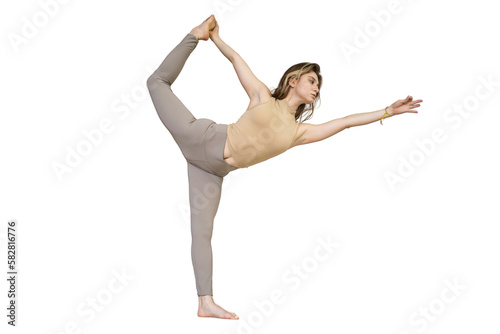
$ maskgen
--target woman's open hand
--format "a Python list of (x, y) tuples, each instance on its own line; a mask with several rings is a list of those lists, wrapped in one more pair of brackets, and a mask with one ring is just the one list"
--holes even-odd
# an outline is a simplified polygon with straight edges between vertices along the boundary
[(387, 108), (387, 110), (391, 115), (395, 115), (404, 113), (408, 112), (415, 113), (419, 113), (413, 108), (416, 108), (420, 106), (419, 102), (423, 102), (423, 100), (419, 100), (413, 101), (413, 97), (409, 96), (405, 99), (396, 101), (392, 105)]
[(215, 27), (211, 30), (209, 32), (209, 36), (212, 41), (214, 37), (219, 37), (219, 26), (217, 21), (215, 19)]

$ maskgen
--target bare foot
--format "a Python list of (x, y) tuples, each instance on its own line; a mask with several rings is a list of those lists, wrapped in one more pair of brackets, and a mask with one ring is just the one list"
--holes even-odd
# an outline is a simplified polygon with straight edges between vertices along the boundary
[(218, 305), (214, 303), (212, 295), (204, 295), (199, 297), (199, 302), (198, 317), (212, 317), (216, 318), (227, 319), (237, 320), (240, 318), (234, 313), (228, 312)]
[(209, 38), (209, 31), (215, 28), (215, 18), (213, 14), (208, 18), (204, 21), (204, 22), (192, 29), (190, 33), (194, 35), (198, 40), (208, 40)]

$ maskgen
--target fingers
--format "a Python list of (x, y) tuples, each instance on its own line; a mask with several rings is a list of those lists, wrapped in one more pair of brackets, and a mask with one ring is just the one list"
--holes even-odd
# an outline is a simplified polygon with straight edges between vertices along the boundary
[(421, 99), (413, 101), (412, 99), (414, 98), (412, 96), (408, 96), (405, 100), (401, 100), (404, 102), (402, 103), (409, 103), (411, 102), (413, 104), (419, 103), (424, 101)]
[[(403, 100), (406, 101), (411, 101), (413, 100), (413, 96), (410, 96), (410, 95), (405, 99)], [(416, 100), (412, 102), (416, 103), (419, 102), (423, 102), (423, 100), (419, 99), (421, 100)]]
[(412, 96), (408, 95), (405, 99), (398, 100), (398, 102), (404, 103), (403, 104), (408, 102), (412, 100)]

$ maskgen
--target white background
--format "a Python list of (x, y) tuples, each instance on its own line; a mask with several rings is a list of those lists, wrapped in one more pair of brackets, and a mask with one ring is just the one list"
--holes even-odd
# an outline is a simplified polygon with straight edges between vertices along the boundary
[[(6, 276), (6, 223), (13, 218), (18, 221), (18, 333), (269, 333), (442, 333), (499, 332), (500, 290), (498, 208), (499, 81), (498, 16), (491, 1), (400, 1), (397, 12), (383, 16), (391, 1), (149, 1), (69, 1), (54, 8), (46, 23), (41, 20), (45, 1), (3, 2), (0, 9), (2, 26), (0, 150), (1, 159), (0, 232), (2, 270)], [(216, 14), (222, 39), (245, 59), (256, 76), (270, 88), (276, 87), (284, 71), (298, 61), (319, 62), (324, 80), (321, 104), (309, 122), (318, 124), (351, 114), (379, 110), (408, 95), (424, 100), (417, 114), (406, 114), (346, 130), (323, 141), (297, 147), (269, 160), (226, 176), (212, 241), (214, 258), (214, 301), (241, 318), (235, 321), (196, 317), (198, 303), (190, 252), (187, 165), (179, 149), (157, 115), (145, 86), (146, 79), (188, 32), (211, 14)], [(172, 89), (195, 116), (227, 124), (237, 121), (249, 102), (232, 66), (211, 41), (200, 41)], [(95, 130), (108, 118), (114, 127), (76, 167), (58, 177), (53, 164), (65, 164), (69, 151), (88, 140), (83, 132)], [(341, 245), (326, 260), (312, 267), (317, 238), (334, 240)], [(283, 278), (294, 264), (311, 271), (295, 291)], [(412, 157), (414, 170), (391, 188), (386, 178)], [(108, 287), (116, 271), (132, 276), (120, 292), (110, 293)], [(255, 305), (269, 299), (275, 288), (283, 293), (283, 302), (263, 312)], [(370, 30), (369, 42), (348, 57), (340, 46), (356, 46), (361, 31)], [(446, 138), (425, 155), (415, 142), (430, 141), (437, 130)], [(6, 325), (7, 281), (0, 283), (2, 331), (13, 329)], [(13, 36), (19, 37), (38, 16), (38, 30), (16, 46)], [(90, 298), (98, 298), (101, 308), (89, 322)], [(447, 290), (447, 281), (463, 286), (456, 295)], [(487, 91), (481, 77), (497, 83)], [(455, 112), (460, 106), (468, 116)]]

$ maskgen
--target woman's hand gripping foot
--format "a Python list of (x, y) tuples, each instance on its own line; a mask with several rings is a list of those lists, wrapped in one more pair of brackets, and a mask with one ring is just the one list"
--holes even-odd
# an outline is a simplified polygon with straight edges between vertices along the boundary
[(194, 35), (198, 40), (208, 40), (210, 36), (209, 33), (210, 30), (214, 29), (216, 25), (216, 21), (214, 16), (212, 13), (212, 15), (199, 25), (192, 29), (190, 33)]

